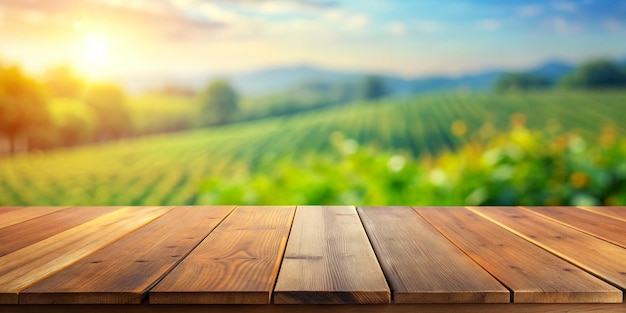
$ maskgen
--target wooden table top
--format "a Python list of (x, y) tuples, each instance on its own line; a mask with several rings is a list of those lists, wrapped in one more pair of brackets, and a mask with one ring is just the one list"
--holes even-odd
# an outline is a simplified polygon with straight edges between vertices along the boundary
[(187, 207), (0, 207), (0, 312), (60, 312), (72, 310), (158, 312), (185, 311), (292, 312), (296, 303), (300, 311), (318, 311), (321, 303), (327, 311), (362, 312), (413, 312), (418, 307), (426, 311), (515, 311), (608, 310), (626, 312), (623, 296), (626, 285), (626, 207), (381, 207), (319, 206), (197, 206)]

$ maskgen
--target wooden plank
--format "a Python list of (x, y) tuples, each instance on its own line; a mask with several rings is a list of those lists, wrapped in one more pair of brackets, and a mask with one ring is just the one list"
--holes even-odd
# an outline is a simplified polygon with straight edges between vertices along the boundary
[(581, 209), (604, 215), (610, 217), (621, 220), (626, 221), (626, 207), (622, 206), (623, 207), (578, 207)]
[[(0, 257), (0, 303), (17, 303), (19, 292), (97, 250), (111, 243), (169, 211), (172, 207), (129, 207), (120, 209), (58, 234), (7, 255)], [(73, 208), (77, 215), (82, 211), (91, 208)]]
[(11, 211), (18, 210), (22, 208), (23, 207), (17, 206), (0, 206), (0, 216), (1, 218), (1, 214)]
[(178, 207), (116, 242), (79, 261), (73, 265), (27, 289), (20, 294), (19, 302), (27, 304), (121, 304), (132, 303), (139, 304), (147, 295), (147, 291), (177, 264), (211, 232), (235, 207)]
[(376, 254), (393, 291), (393, 302), (398, 303), (484, 303), (509, 302), (510, 297), (509, 291), (449, 241), (414, 211), (409, 207), (359, 207), (358, 211)]
[(506, 207), (488, 207), (470, 207), (471, 210), (491, 220), (512, 232), (537, 245), (576, 265), (609, 282), (623, 290), (626, 289), (626, 249), (550, 220), (520, 208)]
[(81, 224), (104, 214), (109, 213), (120, 208), (106, 207), (93, 207), (95, 208), (84, 209), (80, 210), (80, 214), (75, 213), (78, 211), (71, 209), (58, 211), (3, 228), (0, 228), (0, 256), (2, 256), (59, 233)]
[(582, 270), (544, 250), (488, 220), (464, 208), (423, 207), (414, 209), (458, 247), (510, 289), (513, 293), (513, 301), (519, 303), (617, 303), (622, 302), (622, 292), (617, 289)]
[(54, 212), (67, 209), (69, 207), (21, 207), (16, 210), (8, 210), (0, 215), (0, 228), (2, 228), (17, 224), (43, 215), (54, 213)]
[(560, 313), (564, 312), (573, 313), (626, 312), (626, 304), (520, 304), (516, 303), (496, 304), (416, 304), (340, 305), (274, 305), (270, 304), (262, 305), (8, 305), (0, 306), (0, 312), (7, 313), (107, 313), (113, 312), (128, 313), (294, 313), (317, 313), (321, 312), (328, 313), (447, 313), (452, 312), (475, 313), (527, 313), (531, 312), (552, 313)]
[(608, 216), (595, 213), (591, 211), (582, 210), (574, 207), (522, 207), (522, 208), (573, 228), (626, 248), (626, 220), (615, 219)]
[(296, 212), (285, 254), (274, 292), (274, 304), (357, 304), (390, 303), (390, 291), (355, 208), (350, 206), (321, 207), (311, 206), (299, 206)]
[(165, 304), (262, 304), (270, 302), (271, 292), (274, 286), (295, 212), (295, 207), (276, 207), (237, 207), (201, 244), (155, 287), (150, 292), (149, 299), (150, 303)]

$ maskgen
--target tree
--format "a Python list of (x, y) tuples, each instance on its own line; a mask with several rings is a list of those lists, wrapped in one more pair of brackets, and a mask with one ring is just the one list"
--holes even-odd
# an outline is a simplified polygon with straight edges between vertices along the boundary
[(84, 101), (87, 105), (91, 107), (97, 116), (99, 124), (96, 131), (97, 140), (103, 141), (122, 138), (130, 133), (132, 129), (132, 123), (130, 115), (127, 108), (127, 98), (123, 89), (117, 85), (109, 83), (91, 85), (87, 90)]
[(367, 75), (363, 80), (361, 84), (361, 97), (365, 99), (378, 99), (383, 97), (388, 94), (388, 90), (383, 81), (379, 76), (373, 75)]
[(594, 60), (583, 64), (575, 71), (569, 75), (565, 76), (561, 81), (562, 85), (567, 87), (582, 88), (586, 88), (595, 89), (593, 88), (621, 87), (626, 86), (626, 74), (620, 69), (618, 65), (608, 60), (604, 60)]
[(24, 75), (18, 67), (4, 67), (0, 63), (0, 133), (9, 138), (10, 152), (15, 154), (17, 138), (26, 137), (28, 133), (38, 129), (47, 128), (50, 123), (50, 117), (47, 106), (47, 102), (41, 90), (41, 87), (32, 79)]
[(211, 82), (200, 94), (200, 101), (203, 108), (204, 118), (207, 124), (212, 125), (218, 125), (230, 122), (233, 120), (238, 111), (238, 98), (237, 94), (227, 81), (219, 79)]
[(45, 75), (44, 84), (48, 92), (55, 97), (74, 98), (78, 98), (82, 96), (85, 90), (85, 84), (73, 71), (68, 65), (63, 65), (48, 70)]
[(543, 76), (528, 73), (524, 73), (510, 72), (511, 73), (506, 73), (500, 76), (496, 82), (494, 88), (499, 91), (517, 91), (539, 89), (544, 89), (550, 87), (551, 83), (549, 79)]

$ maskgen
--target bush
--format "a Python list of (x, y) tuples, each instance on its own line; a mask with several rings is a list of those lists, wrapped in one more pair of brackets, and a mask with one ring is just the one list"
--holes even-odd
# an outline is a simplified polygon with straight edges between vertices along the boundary
[(626, 143), (617, 141), (614, 128), (608, 126), (600, 139), (601, 145), (591, 147), (580, 137), (574, 134), (549, 135), (530, 131), (519, 125), (510, 131), (484, 144), (472, 141), (456, 152), (448, 152), (433, 158), (412, 159), (407, 153), (380, 153), (369, 147), (360, 148), (354, 140), (335, 135), (333, 141), (336, 151), (331, 154), (306, 154), (295, 160), (288, 158), (263, 166), (254, 173), (235, 179), (222, 181), (216, 178), (207, 179), (202, 188), (200, 203), (288, 204), (442, 205), (626, 205), (626, 165), (622, 162), (626, 157)]

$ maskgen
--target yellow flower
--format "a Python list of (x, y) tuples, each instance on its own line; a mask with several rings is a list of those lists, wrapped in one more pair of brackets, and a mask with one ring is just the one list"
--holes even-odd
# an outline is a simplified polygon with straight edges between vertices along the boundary
[(586, 187), (589, 183), (589, 178), (586, 173), (580, 172), (574, 172), (570, 177), (570, 181), (574, 187), (580, 189)]
[(467, 126), (465, 122), (461, 120), (457, 120), (453, 122), (451, 126), (451, 130), (454, 135), (458, 137), (461, 137), (465, 135), (467, 131)]

